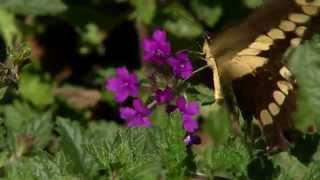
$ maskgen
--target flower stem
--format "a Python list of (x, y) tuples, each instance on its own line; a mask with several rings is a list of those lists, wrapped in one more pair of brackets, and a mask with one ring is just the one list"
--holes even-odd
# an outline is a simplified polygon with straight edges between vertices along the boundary
[(146, 108), (150, 109), (154, 107), (157, 103), (158, 102), (154, 100), (146, 106), (148, 107)]

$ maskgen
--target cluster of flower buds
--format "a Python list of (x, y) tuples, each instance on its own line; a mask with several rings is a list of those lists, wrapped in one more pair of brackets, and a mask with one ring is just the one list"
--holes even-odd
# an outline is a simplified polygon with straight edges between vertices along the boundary
[[(174, 87), (179, 83), (168, 85), (165, 87), (160, 87), (156, 85), (157, 87), (149, 99), (151, 99), (151, 103), (147, 105), (139, 98), (139, 89), (140, 87), (138, 78), (134, 73), (130, 73), (126, 67), (119, 67), (116, 71), (115, 75), (108, 79), (106, 83), (106, 89), (114, 94), (115, 99), (118, 103), (122, 103), (129, 98), (133, 98), (131, 106), (120, 107), (120, 117), (126, 121), (128, 127), (140, 127), (138, 126), (148, 127), (152, 125), (152, 122), (150, 118), (153, 109), (160, 105), (166, 105), (168, 114), (174, 111), (180, 111), (183, 123), (183, 127), (187, 133), (186, 140), (188, 145), (192, 144), (191, 137), (196, 136), (192, 134), (199, 128), (196, 118), (199, 113), (199, 103), (192, 101), (188, 101), (185, 97), (181, 95), (181, 92), (177, 92), (179, 88)], [(153, 32), (152, 37), (145, 38), (143, 42), (144, 61), (149, 64), (158, 67), (165, 67), (169, 68), (175, 79), (183, 81), (191, 77), (193, 70), (192, 64), (186, 51), (180, 51), (174, 54), (172, 52), (170, 43), (167, 38), (166, 32), (162, 30), (158, 29)]]

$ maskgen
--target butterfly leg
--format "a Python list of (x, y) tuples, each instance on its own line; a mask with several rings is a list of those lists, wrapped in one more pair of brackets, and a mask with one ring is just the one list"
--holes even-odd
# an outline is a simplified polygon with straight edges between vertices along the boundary
[(208, 65), (209, 65), (213, 72), (213, 76), (214, 90), (215, 88), (214, 94), (215, 102), (222, 105), (224, 97), (222, 90), (221, 81), (220, 83), (220, 78), (216, 62), (214, 58), (212, 57), (208, 57), (207, 60)]

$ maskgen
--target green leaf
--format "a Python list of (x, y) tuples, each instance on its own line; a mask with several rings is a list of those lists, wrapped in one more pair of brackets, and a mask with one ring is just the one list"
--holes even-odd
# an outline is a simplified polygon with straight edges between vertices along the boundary
[(153, 19), (155, 15), (156, 9), (156, 0), (147, 0), (149, 1), (141, 0), (130, 0), (130, 3), (135, 7), (135, 11), (133, 12), (132, 17), (136, 18), (137, 21), (140, 22), (147, 24), (150, 24)]
[(236, 177), (246, 176), (246, 168), (250, 161), (250, 157), (246, 147), (240, 139), (241, 138), (231, 138), (220, 146), (207, 146), (203, 153), (199, 154), (200, 160), (198, 163), (198, 168), (204, 173), (212, 178), (215, 176), (222, 176), (227, 177), (233, 179), (237, 179)]
[(19, 86), (19, 93), (20, 91), (22, 97), (28, 100), (34, 105), (41, 108), (45, 107), (53, 103), (54, 101), (53, 91), (52, 86), (48, 83), (42, 81), (38, 75), (34, 75), (27, 73), (22, 73), (20, 77), (21, 78)]
[(152, 137), (155, 143), (157, 151), (156, 153), (158, 154), (161, 160), (161, 163), (167, 172), (167, 177), (176, 178), (182, 178), (186, 173), (187, 168), (188, 164), (186, 164), (186, 160), (187, 156), (186, 146), (183, 140), (185, 135), (185, 131), (183, 130), (182, 121), (181, 117), (179, 113), (173, 113), (167, 121), (161, 125), (160, 129), (153, 129), (157, 130)]
[(4, 39), (8, 47), (14, 47), (15, 40), (17, 42), (18, 42), (22, 39), (22, 35), (18, 27), (17, 27), (15, 18), (14, 14), (4, 9), (1, 9), (1, 0), (0, 1), (0, 32)]
[(204, 127), (205, 132), (207, 132), (217, 145), (222, 144), (227, 140), (230, 135), (230, 123), (229, 114), (226, 107), (215, 103), (214, 104), (206, 106), (202, 106), (201, 111), (202, 116), (206, 119), (206, 121)]
[(2, 87), (4, 88), (0, 88), (0, 101), (2, 99), (7, 91), (7, 87)]
[(66, 5), (60, 0), (0, 0), (0, 8), (3, 8), (17, 14), (30, 15), (44, 15), (61, 13), (67, 9)]
[(194, 38), (200, 36), (203, 32), (203, 28), (193, 17), (181, 4), (176, 3), (172, 3), (164, 9), (164, 13), (170, 17), (169, 19), (165, 21), (164, 26), (166, 30), (172, 34), (173, 34), (178, 37), (185, 38)]
[(33, 157), (23, 159), (12, 164), (7, 168), (7, 175), (6, 179), (13, 180), (28, 179), (26, 180), (37, 179), (46, 179), (67, 180), (73, 180), (79, 179), (79, 176), (73, 175), (72, 173), (64, 171), (59, 164), (49, 158), (49, 156), (44, 152), (42, 152)]
[(19, 102), (20, 101), (14, 101), (13, 105), (7, 105), (2, 107), (4, 116), (4, 123), (5, 127), (11, 136), (8, 136), (9, 142), (10, 147), (15, 151), (20, 151), (19, 149), (25, 150), (24, 147), (29, 145), (25, 143), (31, 143), (32, 146), (41, 149), (48, 145), (50, 139), (53, 126), (52, 119), (52, 111), (43, 112), (39, 112), (31, 108), (28, 104)]
[(320, 107), (320, 58), (320, 48), (319, 41), (317, 42), (315, 37), (313, 41), (308, 41), (301, 45), (293, 51), (290, 55), (289, 67), (293, 72), (297, 79), (299, 85), (298, 96), (298, 111), (295, 115), (296, 121), (300, 129), (306, 130), (309, 125), (316, 122), (320, 126), (320, 112), (317, 107)]
[(263, 1), (264, 0), (243, 0), (247, 7), (252, 8), (256, 8), (261, 5), (262, 5)]
[(84, 163), (85, 158), (84, 153), (82, 147), (83, 143), (83, 139), (80, 126), (77, 122), (73, 121), (73, 122), (68, 119), (63, 119), (65, 118), (58, 117), (57, 120), (57, 130), (61, 138), (62, 148), (62, 149), (64, 153), (71, 161), (72, 162), (71, 167), (72, 171), (76, 174), (82, 174), (86, 172), (85, 165), (85, 161)]
[(197, 101), (198, 101), (203, 105), (208, 105), (213, 103), (214, 102), (214, 98), (213, 94), (214, 94), (213, 90), (205, 86), (201, 85), (196, 85), (198, 86), (193, 86), (191, 90), (192, 92), (190, 93), (194, 94), (195, 97)]
[(152, 132), (148, 129), (142, 128), (132, 128), (130, 129), (126, 129), (120, 130), (117, 134), (117, 136), (112, 139), (101, 139), (98, 141), (92, 142), (87, 145), (87, 150), (95, 159), (100, 164), (102, 168), (106, 170), (106, 176), (116, 175), (117, 178), (122, 179), (155, 179), (160, 172), (160, 165), (156, 151), (156, 147), (153, 146), (153, 143), (150, 138)]
[(273, 161), (275, 165), (280, 167), (281, 170), (278, 179), (303, 179), (303, 178), (307, 171), (307, 167), (303, 165), (300, 161), (293, 156), (286, 152), (282, 152), (282, 153), (277, 154), (272, 157)]
[(211, 27), (215, 25), (221, 17), (222, 15), (223, 10), (221, 6), (221, 5), (218, 4), (217, 1), (207, 0), (192, 0), (194, 1), (190, 1), (191, 5), (191, 7), (196, 14), (198, 18), (202, 21), (206, 23), (206, 25)]

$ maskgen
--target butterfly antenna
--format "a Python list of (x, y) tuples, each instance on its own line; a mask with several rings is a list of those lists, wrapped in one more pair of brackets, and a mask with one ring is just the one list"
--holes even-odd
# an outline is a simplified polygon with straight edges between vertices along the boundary
[(188, 53), (202, 56), (204, 55), (204, 53), (200, 51), (188, 50), (187, 51)]

